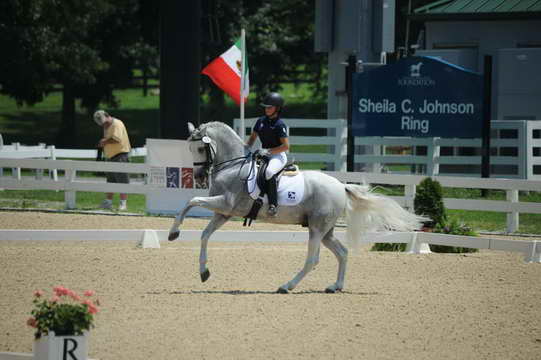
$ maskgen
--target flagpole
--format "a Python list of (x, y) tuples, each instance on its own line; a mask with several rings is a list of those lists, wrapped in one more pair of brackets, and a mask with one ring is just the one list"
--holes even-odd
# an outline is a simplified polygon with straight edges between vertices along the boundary
[(240, 98), (241, 99), (240, 106), (240, 124), (239, 135), (243, 142), (245, 139), (245, 129), (244, 98), (243, 98), (245, 82), (245, 65), (246, 67), (245, 60), (246, 52), (245, 35), (245, 31), (243, 28), (241, 31), (241, 75)]

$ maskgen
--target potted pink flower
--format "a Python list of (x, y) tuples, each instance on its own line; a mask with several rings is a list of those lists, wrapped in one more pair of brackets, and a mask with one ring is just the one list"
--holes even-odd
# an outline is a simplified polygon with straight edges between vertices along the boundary
[(86, 290), (82, 296), (73, 291), (62, 286), (55, 286), (52, 297), (46, 298), (44, 292), (38, 289), (34, 293), (32, 316), (27, 321), (27, 325), (35, 329), (34, 359), (52, 359), (65, 358), (69, 354), (72, 358), (87, 359), (87, 340), (88, 332), (94, 325), (94, 316), (98, 311), (99, 302), (93, 290)]

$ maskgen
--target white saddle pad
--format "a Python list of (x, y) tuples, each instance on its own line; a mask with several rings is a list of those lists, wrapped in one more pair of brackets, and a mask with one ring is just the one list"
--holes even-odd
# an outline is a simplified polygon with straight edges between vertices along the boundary
[[(304, 174), (301, 172), (294, 176), (281, 176), (279, 183), (277, 192), (278, 196), (278, 205), (283, 206), (293, 206), (298, 204), (302, 201), (304, 194)], [(256, 177), (255, 175), (247, 180), (247, 189), (250, 195), (254, 200), (257, 199), (261, 191), (256, 181)], [(264, 203), (269, 203), (266, 194), (264, 198)]]

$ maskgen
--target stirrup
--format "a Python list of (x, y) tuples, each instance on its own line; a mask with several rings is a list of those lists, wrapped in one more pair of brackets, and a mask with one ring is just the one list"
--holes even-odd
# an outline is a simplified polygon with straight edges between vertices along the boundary
[(277, 215), (277, 210), (278, 212), (277, 206), (273, 205), (270, 205), (268, 209), (267, 214), (272, 217), (273, 217)]

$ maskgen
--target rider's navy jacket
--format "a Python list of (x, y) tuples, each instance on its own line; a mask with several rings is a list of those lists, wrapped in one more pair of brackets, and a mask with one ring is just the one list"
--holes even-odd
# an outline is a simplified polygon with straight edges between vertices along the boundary
[(284, 122), (278, 117), (274, 119), (271, 119), (265, 116), (259, 118), (254, 126), (253, 130), (258, 134), (262, 144), (262, 147), (266, 149), (277, 147), (282, 144), (279, 138), (287, 138), (287, 128)]

